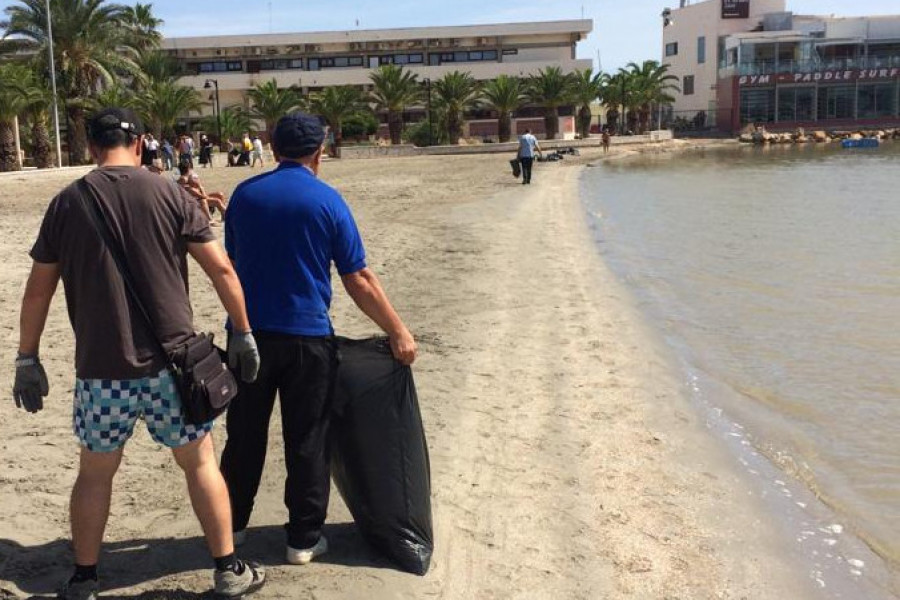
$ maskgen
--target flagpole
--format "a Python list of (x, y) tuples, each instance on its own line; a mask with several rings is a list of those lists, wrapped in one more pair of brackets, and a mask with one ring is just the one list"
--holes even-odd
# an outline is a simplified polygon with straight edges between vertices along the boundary
[(49, 59), (53, 101), (53, 106), (54, 126), (56, 142), (57, 166), (62, 168), (62, 161), (58, 102), (53, 42), (52, 27), (52, 22), (50, 6), (50, 0), (46, 0), (47, 25), (49, 48)]

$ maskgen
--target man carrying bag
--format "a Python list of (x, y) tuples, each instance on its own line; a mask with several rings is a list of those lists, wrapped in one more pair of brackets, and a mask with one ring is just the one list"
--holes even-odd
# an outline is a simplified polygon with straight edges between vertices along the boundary
[[(50, 389), (38, 353), (43, 329), (59, 279), (63, 281), (70, 318), (75, 334), (76, 377), (73, 427), (81, 445), (79, 474), (72, 493), (71, 514), (75, 569), (59, 596), (67, 600), (94, 600), (98, 590), (97, 564), (110, 504), (112, 482), (138, 417), (143, 419), (153, 440), (170, 448), (186, 478), (193, 508), (202, 526), (215, 566), (215, 592), (219, 597), (236, 598), (263, 587), (265, 572), (256, 564), (235, 559), (227, 489), (217, 467), (211, 436), (212, 421), (185, 413), (189, 399), (180, 397), (178, 381), (190, 383), (197, 366), (188, 355), (200, 348), (211, 373), (221, 377), (221, 359), (213, 366), (203, 339), (195, 335), (187, 287), (187, 253), (193, 257), (209, 277), (236, 328), (227, 351), (247, 382), (254, 380), (260, 361), (250, 329), (240, 283), (195, 202), (169, 181), (140, 169), (143, 127), (136, 115), (128, 109), (108, 108), (94, 115), (88, 124), (90, 147), (99, 167), (62, 191), (50, 204), (31, 254), (34, 261), (22, 304), (21, 327), (14, 393), (16, 404), (31, 413), (39, 412)], [(220, 393), (232, 380), (228, 375), (217, 388)]]
[(280, 401), (287, 472), (284, 497), (288, 512), (286, 561), (291, 564), (305, 564), (327, 550), (327, 541), (322, 535), (330, 489), (327, 437), (331, 412), (331, 397), (336, 369), (335, 341), (328, 312), (332, 293), (330, 271), (333, 263), (345, 288), (360, 309), (388, 334), (393, 355), (404, 364), (412, 364), (416, 354), (416, 342), (391, 305), (375, 274), (367, 268), (362, 241), (349, 208), (339, 193), (318, 178), (324, 147), (325, 132), (317, 117), (295, 111), (279, 120), (273, 133), (272, 145), (279, 167), (242, 183), (234, 192), (226, 216), (226, 246), (246, 293), (251, 325), (256, 333), (261, 359), (259, 378), (254, 383), (240, 383), (240, 391), (230, 407), (227, 422), (228, 437), (221, 463), (232, 501), (235, 541), (243, 541), (265, 462), (270, 417), (277, 391)]

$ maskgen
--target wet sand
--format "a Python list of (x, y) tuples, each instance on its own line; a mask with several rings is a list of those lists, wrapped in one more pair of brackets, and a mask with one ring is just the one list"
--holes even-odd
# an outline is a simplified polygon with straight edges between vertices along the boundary
[[(535, 166), (534, 186), (524, 187), (510, 176), (505, 155), (328, 161), (321, 175), (347, 196), (366, 242), (370, 265), (379, 275), (392, 300), (420, 342), (421, 356), (414, 369), (431, 452), (436, 550), (431, 572), (423, 578), (398, 572), (364, 545), (336, 492), (328, 516), (331, 553), (307, 567), (283, 566), (283, 462), (278, 418), (273, 419), (268, 461), (244, 554), (270, 565), (270, 582), (259, 598), (566, 598), (738, 598), (771, 599), (812, 597), (806, 575), (793, 568), (780, 533), (758, 502), (725, 447), (705, 430), (704, 420), (687, 401), (668, 355), (647, 329), (627, 292), (603, 263), (585, 223), (577, 189), (581, 166), (598, 157), (587, 151), (580, 159)], [(67, 503), (77, 464), (77, 444), (70, 432), (73, 344), (60, 289), (43, 337), (42, 357), (53, 387), (43, 412), (33, 416), (16, 410), (10, 398), (0, 404), (0, 598), (50, 594), (69, 570)], [(101, 570), (107, 597), (194, 598), (211, 587), (210, 564), (179, 473), (168, 452), (155, 446), (139, 425), (117, 479)], [(30, 261), (27, 255), (49, 198), (75, 176), (70, 172), (0, 176), (0, 242), (4, 259), (0, 281), (1, 364), (0, 389), (11, 390), (20, 298)], [(210, 286), (192, 264), (192, 296), (198, 328), (221, 332), (223, 313)], [(337, 333), (353, 337), (377, 332), (338, 288), (333, 311)], [(245, 168), (199, 171), (207, 188), (228, 192), (251, 172)], [(221, 448), (224, 427), (214, 433)], [(636, 151), (613, 149), (613, 157)]]

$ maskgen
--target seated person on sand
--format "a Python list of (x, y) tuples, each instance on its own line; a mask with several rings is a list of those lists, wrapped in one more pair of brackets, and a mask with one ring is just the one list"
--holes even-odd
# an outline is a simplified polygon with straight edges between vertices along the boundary
[(190, 164), (185, 161), (181, 161), (178, 166), (180, 175), (176, 182), (192, 196), (197, 199), (205, 216), (212, 221), (212, 215), (217, 207), (221, 213), (223, 220), (226, 208), (224, 194), (217, 192), (207, 194), (200, 183), (199, 176), (193, 172)]

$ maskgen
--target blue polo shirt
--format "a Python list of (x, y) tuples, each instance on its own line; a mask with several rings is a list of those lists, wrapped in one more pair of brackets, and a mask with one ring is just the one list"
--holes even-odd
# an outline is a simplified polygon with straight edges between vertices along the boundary
[(332, 262), (340, 275), (353, 273), (366, 267), (364, 246), (349, 207), (338, 192), (320, 180), (304, 166), (291, 162), (282, 162), (276, 169), (243, 182), (234, 191), (225, 216), (225, 246), (243, 286), (250, 323), (253, 330), (308, 336), (325, 336), (333, 333), (328, 313), (332, 295), (330, 271)]

